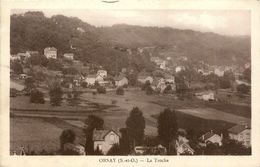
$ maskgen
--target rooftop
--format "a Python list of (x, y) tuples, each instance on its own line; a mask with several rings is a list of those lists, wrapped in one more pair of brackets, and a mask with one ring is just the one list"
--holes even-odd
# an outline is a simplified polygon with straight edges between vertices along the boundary
[(116, 134), (118, 135), (115, 131), (111, 130), (94, 130), (93, 135), (93, 141), (100, 141), (104, 140), (106, 135), (110, 132), (112, 131)]
[(233, 127), (229, 129), (228, 128), (228, 132), (230, 132), (234, 134), (238, 134), (247, 129), (249, 129), (251, 128), (245, 125), (237, 125)]

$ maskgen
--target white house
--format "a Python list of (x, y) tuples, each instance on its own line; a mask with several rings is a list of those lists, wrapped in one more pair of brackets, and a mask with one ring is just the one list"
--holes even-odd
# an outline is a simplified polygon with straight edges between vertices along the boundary
[(87, 78), (86, 76), (85, 81), (88, 85), (93, 86), (95, 83), (96, 79), (96, 75), (87, 75)]
[(206, 92), (195, 93), (195, 96), (199, 99), (206, 101), (216, 100), (215, 99), (215, 93), (212, 91), (204, 91)]
[(74, 54), (72, 53), (66, 53), (62, 56), (66, 59), (71, 60), (75, 59), (74, 58)]
[(31, 55), (28, 53), (18, 53), (17, 56), (20, 57), (21, 61), (22, 60), (28, 59)]
[(151, 76), (147, 75), (140, 75), (140, 77), (139, 75), (137, 79), (138, 81), (139, 82), (143, 84), (147, 81), (149, 81), (151, 84), (153, 82), (153, 78)]
[(215, 74), (220, 77), (224, 76), (225, 70), (219, 68), (215, 68), (217, 69), (214, 69), (214, 74)]
[(10, 60), (20, 60), (21, 58), (17, 55), (10, 55)]
[(229, 129), (228, 130), (229, 138), (233, 140), (235, 140), (242, 143), (245, 147), (250, 147), (251, 145), (251, 128), (245, 125), (237, 125)]
[(120, 137), (118, 133), (112, 130), (97, 130), (95, 129), (93, 133), (94, 150), (95, 150), (99, 149), (102, 153), (106, 155), (111, 148), (116, 144), (119, 144), (119, 139)]
[(44, 49), (44, 55), (47, 56), (45, 57), (49, 59), (50, 58), (57, 59), (57, 49), (54, 47), (48, 47)]
[(125, 76), (121, 75), (121, 76), (114, 77), (115, 85), (116, 87), (120, 87), (126, 85), (128, 85), (128, 80)]
[(186, 137), (179, 135), (176, 141), (175, 147), (176, 149), (177, 155), (187, 154), (192, 155), (193, 155), (195, 151), (190, 147), (189, 142), (189, 141)]
[(185, 70), (185, 67), (183, 66), (177, 66), (175, 69), (176, 74), (177, 73), (183, 71), (181, 70)]
[(220, 137), (218, 134), (213, 133), (213, 131), (209, 131), (211, 132), (207, 132), (207, 133), (202, 135), (199, 139), (201, 141), (200, 145), (205, 146), (210, 142), (210, 143), (217, 144), (220, 146), (222, 146), (222, 140), (223, 138), (222, 133)]
[(106, 78), (107, 76), (107, 71), (105, 70), (98, 70), (97, 72), (97, 76), (102, 76), (100, 77)]

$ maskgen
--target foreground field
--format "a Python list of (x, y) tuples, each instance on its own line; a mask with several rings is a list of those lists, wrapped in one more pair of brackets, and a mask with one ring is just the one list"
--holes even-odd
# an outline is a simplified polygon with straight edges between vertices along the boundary
[(10, 117), (10, 153), (13, 154), (15, 150), (18, 154), (22, 145), (26, 151), (34, 151), (39, 152), (44, 150), (50, 152), (48, 151), (56, 152), (59, 148), (59, 138), (62, 130), (70, 128), (74, 130), (77, 134), (76, 142), (84, 145), (84, 138), (82, 133), (82, 130), (64, 122), (61, 120), (53, 118), (46, 119), (42, 118), (20, 117)]
[(179, 127), (195, 133), (195, 135), (200, 135), (210, 130), (220, 131), (231, 127), (236, 124), (245, 123), (250, 125), (251, 121), (250, 117), (252, 109), (245, 106), (238, 107), (232, 104), (228, 105), (221, 110), (221, 104), (217, 103), (208, 103), (194, 99), (192, 100), (177, 100), (170, 96), (158, 96), (160, 95), (147, 96), (143, 91), (126, 91), (124, 96), (114, 94), (116, 92), (109, 92), (106, 94), (100, 94), (94, 95), (90, 93), (83, 93), (81, 96), (81, 101), (84, 106), (67, 106), (66, 103), (58, 107), (51, 107), (48, 102), (45, 104), (39, 105), (30, 103), (28, 97), (21, 97), (11, 98), (11, 126), (11, 151), (16, 150), (21, 145), (35, 145), (37, 149), (42, 148), (47, 150), (59, 148), (59, 135), (63, 129), (71, 128), (77, 133), (80, 143), (84, 144), (84, 135), (82, 130), (84, 126), (84, 121), (90, 114), (94, 114), (104, 119), (106, 128), (112, 128), (116, 130), (125, 127), (125, 122), (129, 114), (133, 107), (139, 107), (143, 113), (146, 122), (145, 135), (153, 136), (157, 136), (157, 118), (160, 112), (161, 112), (168, 107), (175, 110), (177, 115), (177, 119)]

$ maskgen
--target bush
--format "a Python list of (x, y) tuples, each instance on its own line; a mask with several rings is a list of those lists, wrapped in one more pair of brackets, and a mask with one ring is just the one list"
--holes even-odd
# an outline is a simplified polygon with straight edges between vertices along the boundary
[(147, 80), (142, 86), (142, 90), (146, 90), (151, 84), (149, 80)]
[(148, 95), (152, 95), (153, 94), (153, 90), (151, 86), (148, 86), (146, 89), (146, 94)]
[(240, 84), (242, 85), (238, 85), (237, 88), (238, 93), (242, 94), (246, 94), (249, 93), (250, 89), (250, 87), (244, 84)]
[(106, 88), (102, 86), (98, 86), (97, 88), (97, 92), (101, 94), (106, 94)]
[(119, 95), (124, 95), (124, 89), (122, 87), (118, 87), (116, 91), (116, 94)]
[(172, 93), (172, 89), (171, 85), (167, 85), (163, 92), (164, 94), (168, 94)]
[(50, 102), (52, 106), (60, 106), (60, 105), (62, 101), (63, 92), (60, 85), (58, 83), (54, 83), (53, 86), (52, 84), (49, 92), (50, 98)]
[(42, 104), (45, 103), (44, 96), (44, 94), (38, 90), (36, 89), (32, 91), (30, 97), (30, 102), (33, 103), (38, 103)]

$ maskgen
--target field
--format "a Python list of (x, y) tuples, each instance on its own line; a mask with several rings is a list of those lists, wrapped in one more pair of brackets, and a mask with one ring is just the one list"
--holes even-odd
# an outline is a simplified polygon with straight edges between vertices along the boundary
[(82, 129), (76, 127), (69, 124), (65, 122), (60, 119), (55, 118), (51, 118), (45, 119), (46, 118), (26, 117), (16, 117), (10, 117), (10, 140), (11, 138), (10, 145), (10, 151), (11, 155), (15, 150), (18, 154), (22, 145), (25, 149), (27, 151), (33, 150), (38, 152), (43, 150), (50, 151), (57, 151), (59, 148), (59, 137), (62, 131), (62, 130), (70, 128), (76, 132), (77, 136), (76, 142), (84, 145), (84, 138), (82, 133)]
[(130, 91), (125, 91), (125, 95), (116, 95), (113, 91), (106, 94), (100, 94), (94, 95), (91, 93), (82, 93), (79, 106), (68, 106), (65, 101), (62, 106), (56, 107), (51, 107), (48, 101), (44, 104), (31, 104), (28, 97), (19, 96), (15, 98), (11, 98), (11, 151), (16, 149), (21, 145), (30, 145), (30, 147), (43, 148), (47, 149), (47, 150), (59, 148), (59, 136), (63, 129), (72, 128), (76, 133), (81, 144), (84, 144), (84, 136), (82, 129), (84, 126), (84, 121), (89, 114), (94, 114), (104, 119), (106, 128), (112, 128), (116, 130), (125, 127), (125, 122), (132, 108), (137, 106), (142, 110), (146, 123), (145, 135), (156, 136), (157, 134), (157, 117), (164, 109), (168, 107), (175, 110), (177, 115), (178, 126), (187, 130), (192, 131), (198, 135), (210, 130), (214, 130), (218, 131), (229, 128), (236, 124), (242, 123), (246, 123), (250, 125), (251, 108), (246, 106), (238, 106), (233, 104), (225, 105), (216, 102), (212, 103), (208, 102), (204, 102), (196, 99), (190, 100), (177, 100), (172, 96), (167, 96), (157, 95), (147, 96), (144, 92), (136, 90), (132, 90)]

